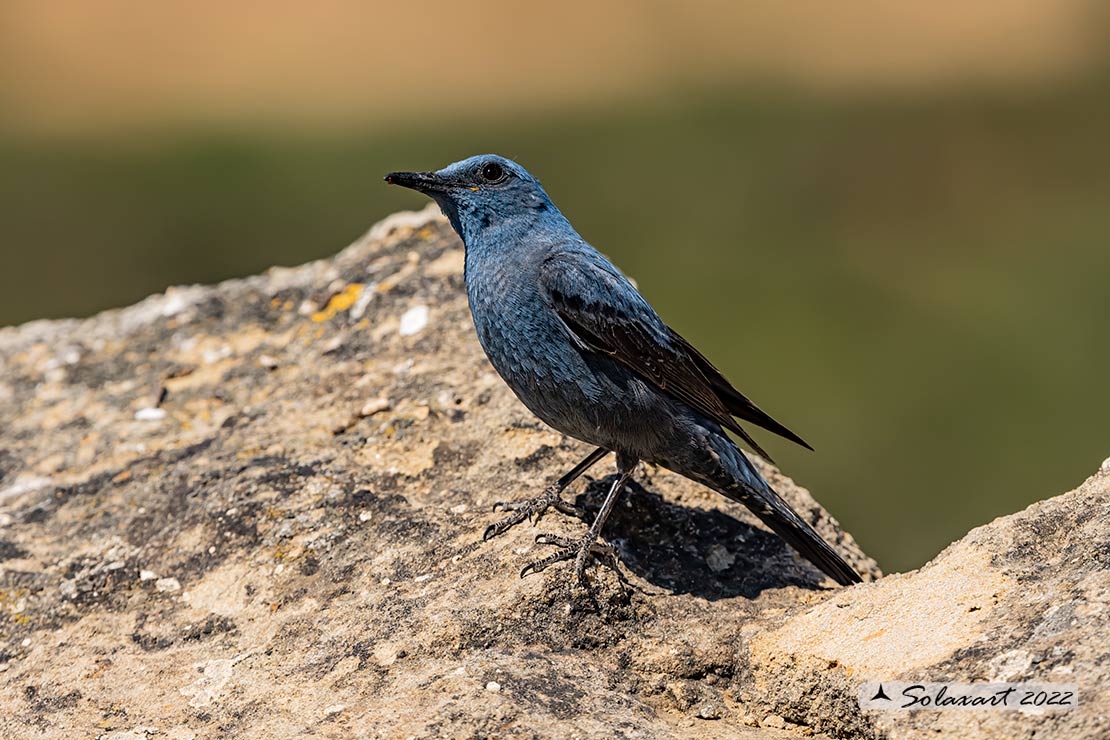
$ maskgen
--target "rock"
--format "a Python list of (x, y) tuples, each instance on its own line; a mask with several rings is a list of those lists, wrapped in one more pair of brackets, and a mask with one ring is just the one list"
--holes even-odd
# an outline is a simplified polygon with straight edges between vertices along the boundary
[(137, 410), (134, 415), (134, 418), (139, 421), (158, 421), (164, 419), (166, 416), (166, 412), (163, 408), (147, 407)]
[[(849, 589), (835, 588), (737, 505), (663, 470), (644, 468), (605, 528), (635, 589), (625, 593), (610, 573), (597, 571), (598, 603), (571, 587), (567, 567), (520, 580), (519, 568), (545, 551), (534, 543), (536, 533), (572, 534), (583, 525), (555, 514), (481, 544), (494, 502), (535, 493), (583, 455), (585, 447), (542, 426), (515, 400), (483, 358), (472, 331), (462, 285), (460, 245), (439, 217), (429, 211), (392, 217), (335, 258), (210, 287), (188, 286), (86, 320), (42, 321), (0, 331), (0, 737), (143, 734), (161, 737), (285, 738), (314, 734), (392, 737), (537, 737), (766, 738), (821, 733), (839, 737), (1107, 737), (1108, 688), (1110, 470), (1077, 489), (972, 531), (919, 571), (885, 577), (803, 488), (758, 461), (779, 491), (871, 581)], [(1082, 706), (1069, 712), (860, 712), (855, 694), (860, 681), (884, 679), (1076, 681)], [(568, 495), (595, 512), (613, 469), (609, 461)], [(160, 419), (135, 418), (157, 399)]]
[(368, 401), (363, 405), (359, 413), (359, 417), (368, 417), (390, 409), (392, 405), (388, 399), (378, 397)]
[(775, 714), (769, 714), (764, 718), (760, 724), (762, 727), (766, 727), (780, 729), (786, 729), (787, 724), (783, 717)]
[(280, 364), (276, 358), (266, 354), (260, 354), (256, 361), (260, 367), (270, 370), (276, 369)]
[(427, 326), (429, 318), (429, 311), (427, 306), (421, 305), (412, 308), (405, 312), (400, 319), (399, 324), (399, 332), (401, 336), (411, 336), (419, 333)]
[(168, 578), (160, 578), (156, 580), (155, 585), (156, 589), (161, 592), (175, 592), (180, 590), (181, 586), (177, 578), (170, 577)]

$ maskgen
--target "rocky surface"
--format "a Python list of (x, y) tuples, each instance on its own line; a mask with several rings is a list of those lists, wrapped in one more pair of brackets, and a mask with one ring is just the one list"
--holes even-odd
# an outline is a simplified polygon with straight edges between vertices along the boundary
[[(975, 530), (919, 571), (841, 589), (832, 587), (736, 505), (662, 470), (645, 469), (606, 529), (635, 588), (625, 593), (609, 573), (597, 573), (597, 602), (571, 588), (565, 567), (520, 580), (519, 567), (544, 551), (532, 542), (538, 531), (570, 533), (582, 524), (554, 515), (479, 545), (493, 502), (534, 493), (587, 450), (536, 422), (492, 373), (473, 337), (462, 288), (462, 248), (437, 216), (426, 212), (394, 216), (336, 258), (211, 287), (176, 288), (129, 308), (78, 321), (37, 322), (0, 333), (0, 738), (573, 737), (710, 738), (836, 737), (1095, 738), (1109, 735), (1110, 466), (1075, 490)], [(855, 700), (859, 681), (911, 679), (1076, 681), (1082, 707), (1070, 712), (861, 712)], [(776, 487), (872, 579), (878, 569), (803, 490), (764, 464)], [(612, 465), (572, 492), (586, 508), (596, 507)]]

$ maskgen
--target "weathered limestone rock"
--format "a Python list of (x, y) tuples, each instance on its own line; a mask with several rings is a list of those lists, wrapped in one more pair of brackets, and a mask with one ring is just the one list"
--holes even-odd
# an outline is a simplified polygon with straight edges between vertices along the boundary
[[(598, 605), (572, 590), (564, 567), (522, 580), (515, 574), (543, 550), (532, 542), (537, 531), (572, 533), (579, 524), (554, 515), (479, 545), (493, 502), (535, 492), (586, 450), (540, 424), (511, 396), (481, 355), (465, 308), (461, 246), (431, 211), (394, 217), (333, 259), (214, 286), (172, 289), (132, 307), (80, 321), (35, 322), (0, 334), (0, 738), (523, 737), (760, 738), (824, 734), (852, 737), (1107, 737), (1110, 597), (1110, 468), (1078, 489), (971, 532), (920, 571), (843, 589), (833, 588), (738, 506), (665, 471), (646, 469), (606, 527), (637, 590), (627, 596), (601, 571)], [(855, 685), (871, 678), (1070, 681), (1080, 683), (1082, 707), (1069, 713), (861, 713)], [(777, 488), (870, 577), (878, 569), (802, 489), (764, 465)], [(575, 489), (586, 508), (598, 506), (604, 479)]]

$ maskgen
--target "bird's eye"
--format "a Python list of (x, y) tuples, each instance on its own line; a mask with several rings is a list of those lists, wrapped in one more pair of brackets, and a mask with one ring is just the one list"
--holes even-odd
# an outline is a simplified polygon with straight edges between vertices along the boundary
[(502, 166), (495, 162), (491, 162), (484, 165), (481, 169), (481, 177), (488, 182), (494, 183), (502, 180), (505, 176), (505, 172)]

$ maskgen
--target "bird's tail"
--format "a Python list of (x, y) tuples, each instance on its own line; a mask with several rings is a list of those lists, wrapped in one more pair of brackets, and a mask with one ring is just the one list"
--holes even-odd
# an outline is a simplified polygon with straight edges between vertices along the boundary
[(849, 585), (861, 582), (861, 578), (851, 566), (765, 482), (740, 450), (722, 434), (718, 443), (713, 444), (722, 465), (703, 482), (727, 497), (743, 504), (774, 532), (803, 556), (840, 585)]

